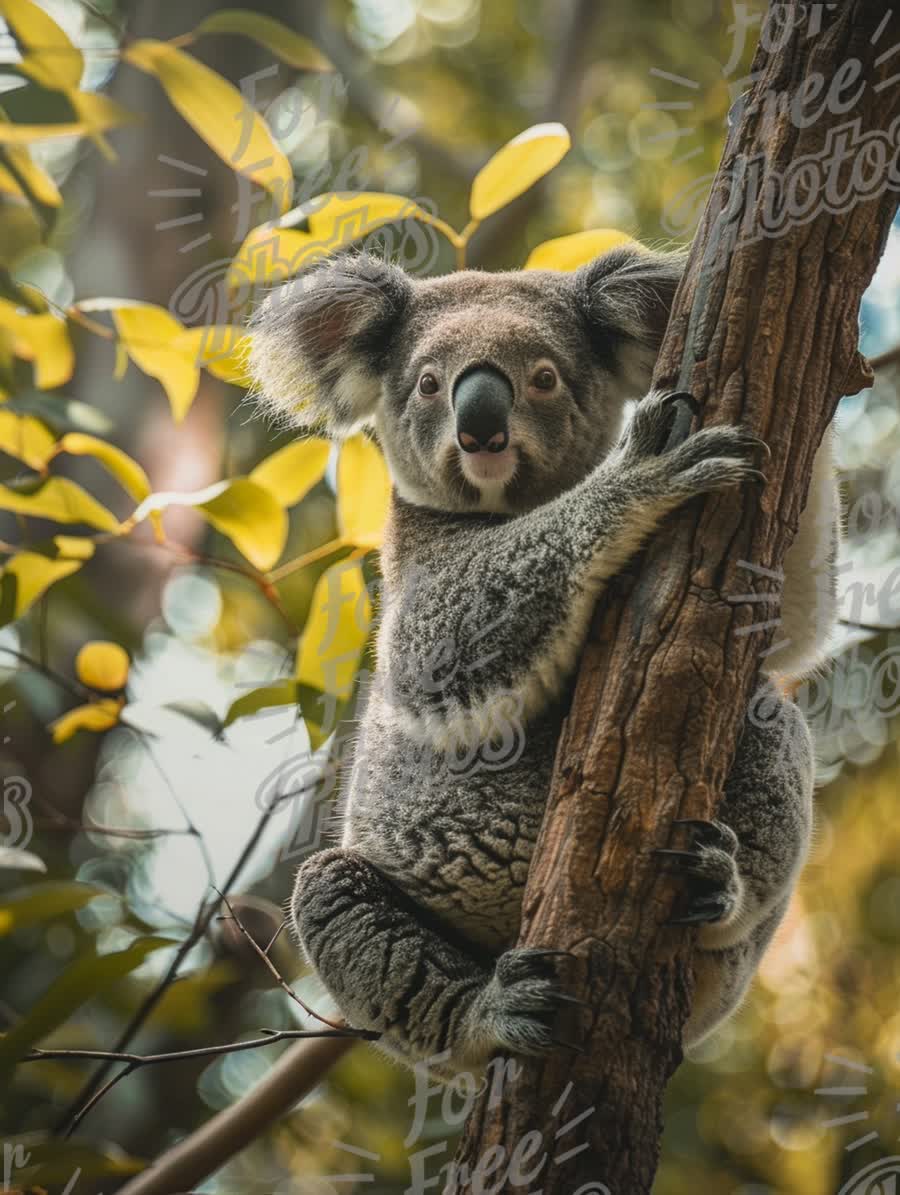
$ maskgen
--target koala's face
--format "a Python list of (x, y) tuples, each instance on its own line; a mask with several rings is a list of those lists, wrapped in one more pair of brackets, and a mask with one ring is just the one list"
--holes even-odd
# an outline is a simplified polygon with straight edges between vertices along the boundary
[(369, 256), (342, 256), (273, 292), (255, 318), (251, 368), (265, 404), (297, 423), (342, 435), (368, 424), (375, 429), (400, 495), (410, 501), (443, 510), (517, 513), (545, 502), (577, 483), (605, 456), (618, 430), (624, 398), (640, 396), (646, 387), (683, 264), (683, 257), (627, 246), (604, 255), (577, 272), (525, 271), (495, 274), (467, 271), (427, 280), (413, 280), (396, 267)]

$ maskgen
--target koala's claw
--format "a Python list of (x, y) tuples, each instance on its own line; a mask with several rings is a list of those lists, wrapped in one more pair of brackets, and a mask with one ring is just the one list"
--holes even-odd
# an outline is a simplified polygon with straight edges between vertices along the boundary
[(673, 405), (679, 402), (684, 402), (690, 409), (693, 415), (699, 414), (702, 409), (702, 405), (690, 392), (684, 391), (667, 393), (662, 396), (661, 401), (664, 405)]
[(682, 926), (698, 924), (711, 924), (725, 920), (733, 912), (734, 902), (726, 893), (715, 893), (711, 895), (697, 896), (691, 899), (688, 912), (682, 916), (670, 918), (664, 923), (668, 926)]
[(564, 1005), (590, 1006), (560, 990), (554, 964), (550, 961), (554, 956), (567, 955), (567, 951), (514, 948), (500, 956), (496, 963), (493, 977), (480, 996), (472, 1013), (473, 1034), (482, 1039), (489, 1037), (492, 1050), (497, 1048), (525, 1054), (544, 1054), (556, 1045), (574, 1049), (580, 1048), (555, 1037), (557, 1017)]
[(550, 1038), (551, 1045), (568, 1050), (582, 1056), (585, 1052), (584, 1048), (577, 1044), (569, 1041), (558, 1038)]
[(731, 918), (741, 902), (742, 886), (735, 857), (738, 849), (738, 839), (730, 827), (721, 822), (698, 819), (680, 819), (672, 824), (690, 827), (695, 833), (693, 845), (687, 849), (653, 848), (652, 853), (686, 876), (691, 886), (687, 910), (683, 915), (668, 920), (665, 925), (684, 925), (721, 923)]
[(694, 818), (686, 818), (673, 821), (673, 826), (686, 826), (697, 831), (697, 837), (695, 841), (710, 845), (717, 846), (731, 854), (736, 853), (738, 846), (738, 840), (736, 835), (730, 827), (719, 821)]

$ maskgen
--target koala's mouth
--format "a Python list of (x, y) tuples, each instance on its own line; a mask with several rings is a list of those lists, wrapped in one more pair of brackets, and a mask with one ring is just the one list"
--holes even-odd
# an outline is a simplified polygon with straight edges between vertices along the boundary
[(460, 451), (460, 463), (464, 477), (471, 484), (480, 489), (486, 486), (494, 487), (508, 483), (515, 473), (518, 461), (518, 452), (514, 446), (508, 446), (499, 452), (481, 451), (472, 453)]

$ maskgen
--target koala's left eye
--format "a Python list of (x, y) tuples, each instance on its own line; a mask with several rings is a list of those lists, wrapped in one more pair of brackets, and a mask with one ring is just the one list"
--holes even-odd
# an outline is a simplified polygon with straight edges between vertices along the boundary
[(542, 391), (550, 391), (556, 388), (558, 381), (558, 377), (555, 370), (548, 366), (543, 366), (536, 371), (532, 378), (532, 386), (536, 389)]
[(439, 383), (435, 375), (430, 372), (424, 372), (419, 379), (418, 388), (421, 395), (429, 397), (435, 395), (440, 388)]

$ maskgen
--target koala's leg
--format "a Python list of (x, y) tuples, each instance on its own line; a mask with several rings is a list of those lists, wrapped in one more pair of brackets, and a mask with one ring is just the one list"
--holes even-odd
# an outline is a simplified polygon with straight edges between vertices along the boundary
[(788, 906), (790, 896), (808, 850), (811, 830), (814, 760), (809, 730), (799, 709), (769, 686), (756, 698), (746, 720), (716, 823), (690, 823), (697, 834), (692, 849), (661, 854), (686, 874), (690, 882), (687, 909), (675, 922), (700, 925), (696, 958), (696, 988), (692, 1013), (685, 1031), (685, 1042), (692, 1045), (739, 1005), (764, 952)]
[(552, 1048), (554, 1019), (562, 1003), (573, 1000), (560, 991), (556, 979), (557, 951), (512, 949), (495, 960), (476, 957), (445, 938), (423, 919), (422, 910), (356, 851), (331, 848), (314, 854), (298, 871), (292, 904), (295, 927), (309, 960), (351, 1026), (381, 1032), (380, 1046), (411, 1063), (422, 1061), (438, 1074), (482, 1067), (496, 1049), (538, 1054)]

